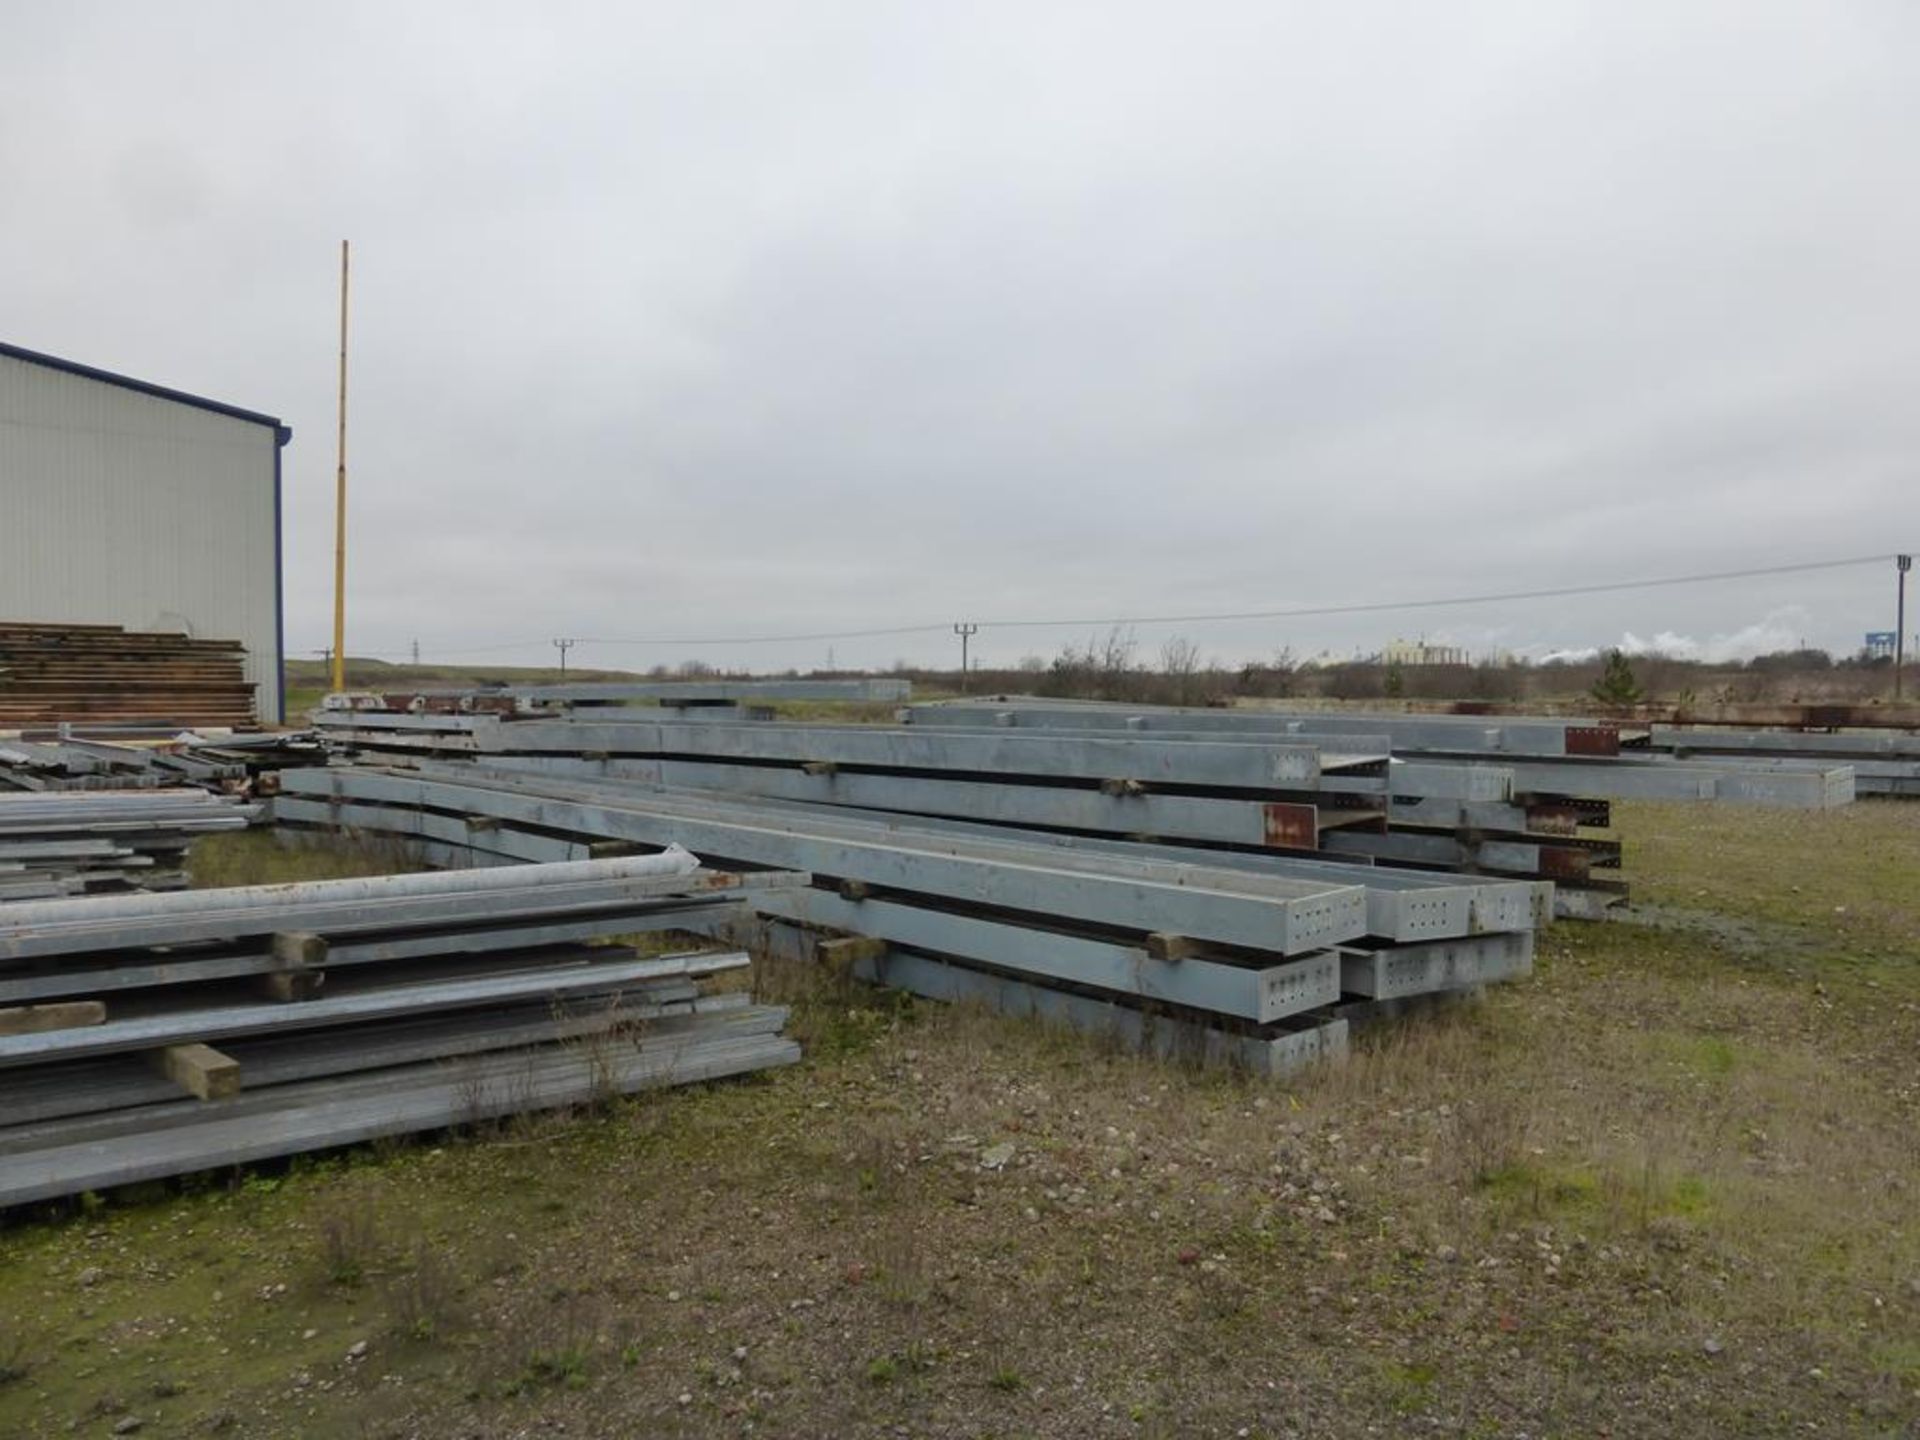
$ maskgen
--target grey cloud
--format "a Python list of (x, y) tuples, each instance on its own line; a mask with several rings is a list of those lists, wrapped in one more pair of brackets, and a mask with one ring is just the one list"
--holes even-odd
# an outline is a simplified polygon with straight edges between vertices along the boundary
[[(1920, 542), (1911, 518), (1920, 203), (1909, 165), (1920, 114), (1920, 25), (1905, 5), (997, 5), (989, 6), (63, 5), (22, 15), (0, 69), (0, 147), (11, 221), (0, 232), (10, 340), (282, 414), (298, 432), (288, 460), (289, 647), (317, 647), (328, 630), (336, 242), (355, 239), (352, 637), (356, 650), (451, 652), (531, 640), (494, 658), (545, 662), (544, 636), (750, 636), (1014, 617), (1188, 613), (1477, 593), (1868, 553)], [(1658, 634), (1734, 637), (1797, 605), (1811, 640), (1841, 647), (1886, 624), (1891, 576), (1866, 569), (1522, 605), (1193, 628), (1211, 655), (1373, 646), (1398, 633), (1538, 650)], [(949, 655), (950, 635), (840, 642), (842, 664)], [(1083, 632), (986, 630), (982, 654), (1046, 652)], [(708, 660), (820, 664), (825, 645), (710, 648)], [(646, 666), (684, 650), (606, 646), (575, 659)]]

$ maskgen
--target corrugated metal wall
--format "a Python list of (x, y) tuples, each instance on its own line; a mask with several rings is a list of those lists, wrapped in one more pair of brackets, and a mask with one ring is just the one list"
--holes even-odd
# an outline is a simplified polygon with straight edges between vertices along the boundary
[(199, 637), (241, 639), (262, 719), (277, 719), (279, 657), (275, 472), (275, 429), (0, 354), (0, 619), (118, 624), (136, 630), (182, 630)]

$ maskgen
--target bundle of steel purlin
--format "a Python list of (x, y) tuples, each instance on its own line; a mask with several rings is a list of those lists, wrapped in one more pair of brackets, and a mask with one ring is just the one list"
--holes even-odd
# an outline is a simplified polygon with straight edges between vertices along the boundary
[(0, 739), (0, 790), (63, 791), (67, 790), (157, 788), (193, 784), (220, 791), (243, 791), (249, 782), (284, 766), (322, 762), (325, 757), (317, 738), (309, 732), (200, 735), (186, 732), (162, 740), (131, 744), (61, 735), (46, 740)]
[(197, 789), (0, 793), (0, 914), (8, 914), (12, 904), (72, 895), (179, 889), (185, 885), (184, 863), (188, 847), (202, 835), (245, 828), (259, 816), (259, 807)]
[(147, 747), (65, 738), (51, 741), (0, 740), (0, 794), (10, 790), (51, 791), (174, 787), (188, 781), (218, 780), (244, 774), (242, 770), (207, 767), (192, 760), (175, 761)]
[(1345, 1049), (1349, 1004), (1460, 990), (1530, 970), (1534, 928), (1550, 910), (1550, 886), (1092, 837), (775, 799), (666, 789), (626, 780), (565, 778), (473, 763), (424, 762), (412, 768), (346, 766), (283, 773), (276, 822), (413, 837), (449, 859), (463, 849), (476, 864), (572, 853), (595, 842), (686, 843), (717, 864), (809, 870), (813, 886), (755, 896), (758, 925), (741, 934), (761, 947), (842, 963), (863, 977), (943, 999), (971, 998), (1119, 1035), (1151, 1048), (1229, 1060), (1266, 1074)]
[(708, 933), (747, 914), (747, 901), (805, 885), (804, 874), (721, 874), (674, 846), (660, 854), (576, 863), (26, 904), (0, 910), (0, 1206), (465, 1123), (793, 1062), (799, 1049), (781, 1034), (786, 1011), (754, 1004), (745, 992), (705, 993), (701, 980), (749, 964), (737, 951), (644, 956), (605, 939), (666, 930)]
[(1391, 762), (1385, 737), (1361, 735), (1147, 732), (1117, 724), (1132, 712), (1081, 709), (1107, 728), (895, 727), (652, 718), (660, 712), (636, 709), (560, 718), (376, 713), (318, 717), (320, 735), (339, 751), (364, 757), (476, 757), (498, 767), (981, 821), (1019, 827), (1303, 853), (1558, 882), (1562, 913), (1588, 915), (1620, 900), (1625, 886), (1601, 872), (1619, 864), (1618, 842), (1577, 832), (1608, 821), (1605, 802), (1516, 801), (1506, 771), (1466, 765)]
[[(1809, 746), (1802, 759), (1778, 760), (1757, 756), (1775, 742), (1756, 739), (1743, 746), (1733, 737), (1757, 732), (1695, 731), (1669, 726), (1639, 727), (1606, 721), (1551, 718), (1278, 710), (1266, 707), (1200, 710), (1008, 697), (991, 701), (915, 705), (901, 712), (902, 722), (926, 728), (1035, 730), (1056, 734), (1109, 732), (1286, 738), (1299, 735), (1385, 737), (1397, 757), (1411, 761), (1497, 767), (1509, 778), (1513, 794), (1579, 800), (1700, 799), (1791, 808), (1825, 809), (1854, 799), (1858, 782), (1853, 762), (1835, 763), (1855, 739), (1870, 743), (1883, 737), (1850, 737), (1831, 753)], [(1795, 736), (1796, 741), (1836, 740), (1842, 737)], [(1884, 737), (1896, 754), (1900, 737)], [(1417, 782), (1407, 794), (1423, 793)]]

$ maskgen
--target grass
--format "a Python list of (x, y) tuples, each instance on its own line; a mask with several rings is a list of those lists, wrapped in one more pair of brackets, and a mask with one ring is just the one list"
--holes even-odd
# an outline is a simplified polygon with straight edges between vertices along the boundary
[[(1827, 816), (1631, 805), (1618, 816), (1649, 923), (1556, 926), (1529, 981), (1362, 1037), (1349, 1064), (1277, 1085), (1147, 1063), (1051, 1030), (763, 967), (756, 984), (792, 1000), (809, 1061), (776, 1075), (626, 1100), (473, 1138), (440, 1137), (113, 1197), (0, 1231), (0, 1435), (99, 1433), (130, 1413), (156, 1435), (744, 1434), (950, 1435), (1799, 1434), (1905, 1435), (1920, 1418), (1920, 1229), (1914, 1222), (1920, 1033), (1920, 808), (1865, 804)], [(226, 856), (223, 875), (282, 864), (275, 850)], [(1015, 1159), (987, 1171), (979, 1155), (1006, 1140)]]

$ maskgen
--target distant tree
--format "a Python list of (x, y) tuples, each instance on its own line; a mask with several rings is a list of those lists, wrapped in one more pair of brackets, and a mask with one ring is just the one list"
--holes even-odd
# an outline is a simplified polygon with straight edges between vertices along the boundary
[(1386, 665), (1382, 681), (1384, 694), (1388, 698), (1400, 698), (1404, 695), (1406, 686), (1405, 675), (1401, 663), (1396, 659)]
[(1591, 689), (1591, 697), (1604, 705), (1630, 705), (1638, 702), (1645, 696), (1626, 654), (1620, 648), (1612, 648), (1605, 653), (1602, 673)]
[(1196, 676), (1201, 667), (1201, 656), (1198, 646), (1183, 636), (1172, 636), (1164, 644), (1161, 651), (1161, 670), (1167, 679), (1174, 704), (1189, 705), (1195, 702), (1196, 690)]

